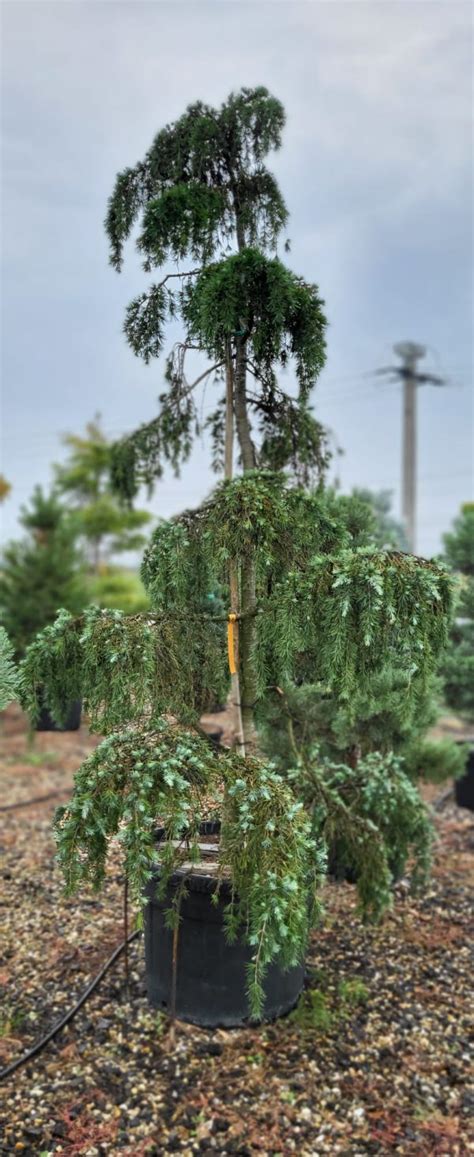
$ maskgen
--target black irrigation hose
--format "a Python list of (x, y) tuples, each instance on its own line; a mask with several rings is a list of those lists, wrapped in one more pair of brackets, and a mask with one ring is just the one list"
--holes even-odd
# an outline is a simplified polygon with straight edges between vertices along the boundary
[(35, 804), (44, 802), (65, 793), (67, 789), (59, 789), (42, 796), (6, 805), (0, 806), (0, 812), (5, 812), (16, 809), (31, 806)]
[(27, 1052), (0, 1072), (0, 1080), (4, 1080), (29, 1061), (39, 1054), (47, 1045), (74, 1017), (84, 1004), (103, 978), (106, 973), (115, 962), (126, 946), (140, 935), (140, 930), (135, 930), (127, 939), (122, 941), (105, 963), (101, 969), (74, 1006), (50, 1031)]

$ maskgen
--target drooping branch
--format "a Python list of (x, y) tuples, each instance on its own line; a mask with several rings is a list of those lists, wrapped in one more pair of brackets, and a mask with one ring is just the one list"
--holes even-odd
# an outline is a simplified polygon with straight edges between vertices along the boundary
[(225, 365), (225, 359), (218, 360), (213, 365), (208, 367), (194, 379), (191, 383), (187, 381), (184, 370), (186, 354), (189, 350), (200, 351), (198, 346), (183, 342), (177, 342), (167, 360), (166, 377), (172, 387), (173, 401), (178, 402), (189, 394), (202, 382), (214, 374)]
[(169, 712), (183, 721), (197, 721), (202, 713), (226, 696), (228, 684), (225, 638), (227, 618), (208, 615), (185, 616), (174, 613), (131, 615), (104, 611), (92, 606), (76, 619), (63, 610), (53, 625), (44, 629), (28, 648), (19, 669), (21, 700), (33, 721), (37, 719), (45, 699), (59, 725), (63, 722), (68, 702), (81, 698), (88, 716), (91, 729), (103, 734), (138, 721), (153, 720)]
[[(226, 930), (230, 939), (243, 934), (257, 957), (248, 973), (252, 1015), (261, 1013), (263, 998), (262, 982), (269, 962), (278, 957), (283, 968), (298, 964), (305, 950), (311, 912), (309, 902), (322, 866), (322, 849), (311, 840), (311, 822), (301, 803), (295, 800), (291, 786), (264, 761), (248, 758), (244, 762), (237, 754), (217, 749), (192, 730), (161, 721), (146, 730), (127, 729), (110, 734), (86, 759), (76, 776), (72, 800), (56, 812), (55, 829), (59, 860), (70, 895), (86, 882), (97, 890), (102, 886), (110, 842), (119, 832), (131, 897), (141, 909), (146, 901), (146, 890), (158, 856), (160, 864), (159, 895), (164, 898), (171, 876), (190, 862), (200, 861), (199, 826), (215, 812), (222, 816), (217, 879), (232, 881), (232, 894), (225, 911)], [(157, 821), (163, 834), (159, 844), (155, 842)], [(172, 905), (166, 915), (172, 921)]]
[(139, 427), (133, 434), (122, 439), (113, 446), (111, 458), (111, 480), (114, 491), (126, 502), (131, 502), (143, 483), (151, 490), (156, 479), (160, 477), (167, 462), (178, 475), (180, 467), (188, 458), (191, 452), (195, 433), (199, 432), (200, 424), (193, 394), (198, 385), (222, 368), (223, 361), (208, 367), (191, 382), (187, 382), (184, 373), (184, 355), (191, 346), (179, 344), (177, 360), (170, 356), (166, 373), (171, 388), (159, 398), (161, 409), (157, 417)]
[(407, 555), (369, 549), (343, 550), (333, 557), (315, 556), (273, 587), (262, 628), (269, 647), (273, 647), (280, 683), (295, 680), (295, 655), (302, 655), (299, 671), (300, 680), (311, 682), (321, 680), (351, 706), (360, 680), (364, 680), (390, 661), (408, 677), (407, 697), (432, 676), (446, 643), (452, 603), (452, 584), (448, 574), (433, 563)]
[[(318, 492), (311, 494), (288, 485), (280, 474), (251, 472), (221, 484), (202, 507), (157, 528), (145, 556), (141, 575), (157, 612), (204, 605), (206, 592), (227, 589), (229, 559), (235, 560), (240, 576), (240, 606), (239, 645), (243, 707), (252, 707), (267, 694), (268, 681), (282, 686), (295, 680), (314, 683), (319, 680), (353, 704), (358, 680), (365, 680), (389, 661), (402, 675), (407, 701), (432, 674), (445, 642), (451, 604), (451, 581), (437, 565), (402, 554), (351, 547), (352, 533), (346, 528), (333, 500)], [(251, 640), (254, 659), (251, 676), (245, 676), (241, 650)], [(252, 589), (248, 586), (248, 560), (252, 561)]]

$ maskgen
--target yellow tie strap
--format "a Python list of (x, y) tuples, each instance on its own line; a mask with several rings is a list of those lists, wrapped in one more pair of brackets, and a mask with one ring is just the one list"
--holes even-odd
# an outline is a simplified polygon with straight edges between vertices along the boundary
[(235, 659), (235, 634), (234, 625), (237, 620), (237, 613), (229, 613), (228, 618), (227, 636), (228, 648), (228, 654), (229, 668), (231, 675), (235, 675), (237, 671)]

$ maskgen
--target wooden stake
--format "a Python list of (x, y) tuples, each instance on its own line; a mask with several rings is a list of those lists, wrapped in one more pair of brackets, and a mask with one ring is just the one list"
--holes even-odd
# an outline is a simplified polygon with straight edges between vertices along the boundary
[[(226, 352), (226, 405), (225, 428), (225, 478), (229, 480), (233, 477), (234, 407), (234, 388), (232, 355), (229, 341)], [(238, 619), (234, 627), (236, 672), (231, 675), (231, 686), (230, 699), (233, 711), (234, 721), (233, 725), (236, 747), (240, 754), (245, 758), (245, 747), (243, 729), (241, 705), (240, 682), (238, 670)], [(235, 560), (231, 560), (229, 566), (230, 611), (238, 615), (239, 607), (239, 590), (237, 566)]]
[(126, 875), (125, 877), (123, 903), (123, 919), (124, 945), (124, 963), (125, 981), (127, 992), (128, 994), (130, 987), (129, 953), (128, 948), (128, 938), (129, 934), (128, 929), (128, 880)]
[(181, 903), (186, 881), (186, 877), (178, 887), (176, 905), (176, 922), (173, 928), (172, 951), (172, 977), (171, 988), (170, 1011), (170, 1022), (169, 1043), (171, 1048), (174, 1047), (175, 1041), (176, 1006), (177, 986), (178, 947), (179, 939), (179, 928)]

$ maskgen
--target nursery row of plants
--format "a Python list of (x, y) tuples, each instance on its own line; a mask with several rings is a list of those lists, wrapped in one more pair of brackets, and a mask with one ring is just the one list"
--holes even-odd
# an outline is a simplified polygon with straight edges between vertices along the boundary
[[(326, 874), (345, 876), (357, 885), (362, 918), (379, 919), (392, 903), (394, 882), (408, 871), (414, 889), (424, 883), (429, 872), (433, 826), (419, 791), (420, 778), (449, 779), (463, 772), (466, 753), (449, 740), (437, 743), (425, 737), (442, 701), (470, 714), (474, 598), (473, 509), (465, 507), (445, 545), (447, 564), (415, 557), (383, 540), (373, 506), (359, 494), (341, 496), (324, 485), (330, 454), (326, 433), (312, 413), (311, 392), (325, 361), (327, 324), (320, 291), (284, 263), (287, 208), (265, 158), (281, 144), (285, 110), (263, 87), (232, 94), (219, 110), (197, 103), (157, 135), (144, 159), (118, 175), (106, 218), (112, 265), (121, 270), (124, 247), (135, 228), (145, 271), (160, 277), (127, 307), (124, 330), (131, 349), (147, 361), (164, 353), (168, 321), (181, 325), (181, 338), (169, 352), (158, 416), (110, 448), (96, 424), (85, 439), (70, 439), (70, 463), (56, 470), (56, 493), (46, 498), (39, 491), (23, 520), (31, 539), (7, 548), (0, 583), (0, 599), (16, 650), (17, 670), (4, 640), (5, 697), (17, 693), (34, 726), (46, 704), (58, 726), (64, 725), (71, 702), (81, 701), (89, 727), (103, 738), (78, 771), (72, 798), (55, 816), (58, 857), (70, 894), (86, 883), (100, 890), (109, 857), (120, 858), (140, 923), (144, 915), (149, 999), (187, 1019), (210, 1025), (278, 1015), (297, 1002), (310, 929), (323, 918), (318, 894)], [(201, 432), (197, 391), (205, 378), (214, 383), (216, 408), (206, 422), (214, 466), (222, 478), (202, 506), (156, 525), (145, 548), (141, 572), (143, 603), (124, 611), (85, 597), (78, 584), (77, 537), (89, 544), (89, 564), (96, 584), (105, 542), (114, 550), (135, 548), (148, 516), (132, 507), (142, 485), (154, 488), (167, 465), (179, 470)], [(201, 716), (229, 701), (236, 739), (233, 748), (219, 748), (201, 731)], [(52, 594), (47, 574), (61, 575), (59, 588), (37, 624), (38, 590)], [(73, 515), (64, 514), (60, 494), (76, 499)], [(32, 619), (14, 630), (29, 601)]]

